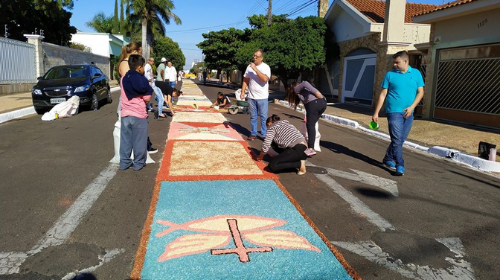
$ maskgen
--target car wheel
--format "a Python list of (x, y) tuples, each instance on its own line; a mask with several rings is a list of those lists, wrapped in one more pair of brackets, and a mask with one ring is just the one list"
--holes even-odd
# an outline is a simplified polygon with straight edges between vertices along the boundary
[(99, 100), (96, 93), (93, 93), (92, 96), (91, 105), (90, 109), (94, 111), (97, 111), (99, 107)]
[(108, 88), (107, 90), (107, 103), (110, 104), (111, 104), (113, 100), (112, 97), (111, 92)]
[(41, 108), (35, 108), (36, 113), (40, 115), (44, 114), (46, 110)]

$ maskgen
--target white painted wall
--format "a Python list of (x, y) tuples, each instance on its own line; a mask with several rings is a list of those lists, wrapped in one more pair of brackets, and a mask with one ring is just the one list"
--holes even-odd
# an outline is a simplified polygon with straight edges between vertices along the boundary
[(500, 36), (500, 9), (494, 9), (485, 11), (460, 17), (442, 21), (435, 22), (435, 31), (433, 41), (435, 37), (439, 36), (441, 40), (441, 43), (486, 37)]
[(110, 57), (109, 35), (106, 33), (89, 33), (79, 32), (72, 35), (71, 42), (82, 44), (90, 48), (92, 53), (103, 56)]
[(361, 24), (347, 13), (340, 13), (333, 22), (333, 30), (336, 36), (337, 42), (341, 42), (358, 38), (368, 35), (364, 32), (363, 27)]

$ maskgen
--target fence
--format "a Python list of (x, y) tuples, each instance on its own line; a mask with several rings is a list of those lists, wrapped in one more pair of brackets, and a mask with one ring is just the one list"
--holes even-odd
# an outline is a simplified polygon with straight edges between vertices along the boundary
[(15, 40), (0, 37), (0, 84), (25, 83), (36, 83), (35, 45)]

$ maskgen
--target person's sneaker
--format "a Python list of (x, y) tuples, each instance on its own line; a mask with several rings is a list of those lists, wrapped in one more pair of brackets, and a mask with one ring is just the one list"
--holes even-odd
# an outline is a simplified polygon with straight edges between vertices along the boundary
[(148, 151), (149, 154), (153, 154), (158, 152), (158, 149), (152, 148), (149, 150)]
[(387, 161), (383, 161), (384, 166), (385, 166), (392, 170), (396, 170), (396, 166), (394, 162), (389, 160), (385, 160)]
[(398, 176), (403, 176), (405, 171), (405, 170), (404, 166), (397, 166), (396, 169), (395, 175)]
[(316, 155), (316, 151), (312, 148), (309, 148), (305, 150), (304, 153), (309, 157)]

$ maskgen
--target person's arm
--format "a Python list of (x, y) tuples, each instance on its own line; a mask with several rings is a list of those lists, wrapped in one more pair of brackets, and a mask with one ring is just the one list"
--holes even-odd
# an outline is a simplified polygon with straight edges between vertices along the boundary
[(172, 117), (175, 113), (172, 105), (172, 99), (171, 101), (172, 96), (167, 94), (165, 99), (167, 103), (169, 108), (172, 115)]
[(129, 66), (127, 61), (121, 61), (119, 65), (118, 71), (120, 76), (121, 77), (122, 77), (126, 74), (128, 70), (130, 70)]
[(247, 77), (243, 79), (242, 87), (240, 97), (241, 100), (245, 100), (245, 92), (248, 86), (248, 84), (250, 79), (251, 78)]
[(375, 110), (372, 116), (372, 120), (375, 122), (378, 122), (378, 119), (379, 113), (384, 103), (385, 99), (387, 95), (388, 90), (389, 89), (385, 88), (380, 92), (379, 96)]
[(405, 118), (409, 117), (413, 112), (415, 108), (419, 103), (423, 97), (424, 95), (424, 91), (423, 87), (418, 87), (417, 92), (417, 94), (414, 101), (411, 106), (408, 107), (404, 109), (405, 113), (403, 116)]
[(258, 78), (264, 82), (267, 82), (269, 79), (269, 77), (265, 74), (261, 72), (253, 62), (250, 65), (250, 67), (254, 70), (258, 77)]
[(275, 136), (275, 132), (274, 127), (269, 127), (266, 132), (265, 139), (262, 145), (261, 151), (257, 159), (259, 161), (261, 161), (267, 153), (269, 150), (272, 142)]

